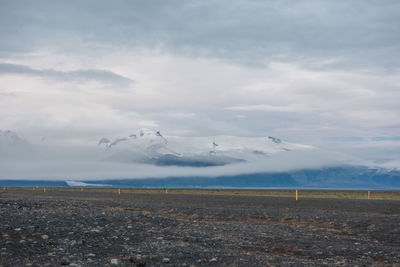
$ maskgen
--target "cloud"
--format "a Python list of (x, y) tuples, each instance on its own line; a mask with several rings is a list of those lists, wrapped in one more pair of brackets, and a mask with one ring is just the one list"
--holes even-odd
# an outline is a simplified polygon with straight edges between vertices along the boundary
[(311, 108), (307, 107), (297, 106), (281, 106), (267, 105), (263, 104), (265, 105), (247, 105), (237, 106), (225, 107), (224, 109), (228, 110), (239, 111), (269, 111), (288, 112), (296, 112), (307, 111), (311, 111)]
[(329, 166), (341, 166), (350, 163), (349, 158), (343, 158), (342, 156), (340, 161), (337, 154), (320, 151), (309, 151), (284, 153), (278, 154), (261, 161), (232, 164), (223, 166), (211, 167), (190, 167), (168, 166), (159, 166), (148, 164), (141, 164), (133, 162), (126, 163), (106, 161), (101, 159), (103, 155), (96, 149), (85, 147), (74, 147), (67, 151), (63, 148), (57, 150), (54, 146), (51, 150), (42, 150), (38, 156), (30, 158), (24, 158), (17, 161), (3, 158), (0, 162), (0, 179), (31, 179), (72, 180), (122, 179), (127, 178), (135, 179), (146, 178), (181, 177), (211, 177), (244, 174), (292, 171), (305, 168), (314, 169)]
[(64, 81), (80, 82), (93, 81), (97, 81), (106, 83), (113, 84), (120, 86), (127, 86), (133, 83), (133, 80), (130, 79), (106, 70), (98, 70), (94, 69), (69, 71), (60, 71), (52, 69), (40, 69), (40, 70), (21, 65), (15, 64), (4, 63), (0, 63), (0, 74), (7, 74), (24, 75), (41, 77), (50, 79), (54, 79)]
[(111, 3), (105, 0), (80, 2), (74, 1), (59, 3), (47, 0), (33, 2), (3, 1), (0, 7), (0, 33), (3, 37), (0, 49), (4, 54), (35, 51), (38, 47), (76, 52), (84, 50), (88, 53), (96, 53), (96, 48), (100, 45), (122, 48), (155, 48), (181, 55), (219, 58), (255, 66), (273, 61), (296, 62), (308, 67), (371, 68), (397, 68), (400, 58), (398, 46), (400, 33), (398, 15), (400, 11), (400, 4), (395, 0), (383, 1), (317, 1), (251, 1), (232, 0), (202, 2), (192, 1), (172, 1), (166, 2), (158, 0), (147, 3), (140, 1), (118, 1)]

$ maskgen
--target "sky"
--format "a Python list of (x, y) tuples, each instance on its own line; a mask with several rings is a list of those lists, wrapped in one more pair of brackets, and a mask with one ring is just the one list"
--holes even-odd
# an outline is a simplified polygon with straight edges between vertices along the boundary
[(84, 1), (30, 1), (0, 0), (0, 129), (16, 131), (18, 135), (32, 143), (44, 143), (60, 146), (96, 144), (102, 136), (115, 137), (124, 136), (143, 127), (161, 131), (167, 135), (196, 136), (230, 135), (241, 136), (276, 136), (287, 141), (311, 145), (329, 151), (344, 153), (375, 162), (400, 162), (400, 2), (396, 0), (274, 1), (193, 1), (121, 1), (88, 0)]

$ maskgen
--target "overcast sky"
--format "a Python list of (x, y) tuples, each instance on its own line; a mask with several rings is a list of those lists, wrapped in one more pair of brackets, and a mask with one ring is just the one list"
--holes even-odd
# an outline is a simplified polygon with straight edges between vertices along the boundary
[(164, 134), (194, 136), (217, 135), (261, 136), (272, 135), (293, 142), (309, 144), (329, 150), (336, 150), (375, 160), (400, 160), (400, 0), (266, 1), (161, 1), (81, 1), (30, 1), (0, 0), (0, 129), (13, 131), (33, 143), (45, 140), (55, 143), (96, 144), (101, 136), (124, 136), (142, 127), (161, 130)]

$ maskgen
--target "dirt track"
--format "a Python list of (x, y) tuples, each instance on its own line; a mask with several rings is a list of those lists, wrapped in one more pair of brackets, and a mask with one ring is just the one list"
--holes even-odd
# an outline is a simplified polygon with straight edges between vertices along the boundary
[(235, 196), (152, 194), (126, 194), (83, 192), (69, 192), (57, 191), (42, 193), (34, 191), (15, 190), (0, 193), (0, 247), (1, 251), (0, 266), (58, 266), (62, 264), (72, 266), (224, 266), (309, 265), (400, 265), (400, 201), (308, 199), (278, 198)]

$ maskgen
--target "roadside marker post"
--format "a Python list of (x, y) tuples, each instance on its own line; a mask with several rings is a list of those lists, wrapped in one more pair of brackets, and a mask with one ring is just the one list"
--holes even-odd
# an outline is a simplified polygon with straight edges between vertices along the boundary
[(368, 200), (372, 199), (371, 198), (371, 195), (369, 190), (368, 192)]
[(298, 199), (298, 190), (296, 188), (296, 202)]
[(81, 188), (80, 191), (83, 192), (83, 188)]
[(122, 194), (121, 193), (121, 189), (118, 189), (118, 195)]
[(45, 193), (46, 192), (46, 188), (43, 188), (43, 192)]
[(4, 185), (3, 187), (3, 191), (6, 191), (6, 187)]

